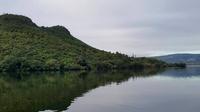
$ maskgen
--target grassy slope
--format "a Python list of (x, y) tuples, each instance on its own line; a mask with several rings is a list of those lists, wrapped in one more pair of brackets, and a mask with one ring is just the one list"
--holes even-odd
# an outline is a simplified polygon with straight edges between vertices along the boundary
[[(30, 70), (35, 71), (42, 70), (68, 70), (91, 69), (95, 68), (100, 69), (123, 68), (134, 67), (154, 64), (150, 62), (146, 65), (144, 61), (135, 61), (131, 58), (125, 55), (118, 53), (111, 53), (99, 50), (89, 46), (81, 41), (73, 37), (67, 29), (61, 26), (47, 27), (39, 27), (28, 18), (23, 16), (7, 14), (0, 16), (0, 71), (26, 70)], [(156, 65), (160, 65), (164, 64), (163, 62), (155, 61)]]

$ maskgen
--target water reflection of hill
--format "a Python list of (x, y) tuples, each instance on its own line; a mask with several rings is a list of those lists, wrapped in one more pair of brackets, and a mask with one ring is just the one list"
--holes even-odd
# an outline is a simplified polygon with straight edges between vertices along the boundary
[(144, 77), (155, 75), (159, 71), (155, 70), (147, 70), (145, 71), (139, 71), (135, 72), (129, 71), (124, 71), (122, 72), (118, 71), (98, 73), (93, 72), (89, 73), (84, 72), (82, 73), (73, 72), (67, 73), (35, 73), (29, 74), (31, 73), (17, 74), (1, 74), (0, 79), (0, 112), (36, 112), (40, 110), (65, 110), (71, 103), (75, 98), (95, 88), (109, 84), (114, 83), (121, 83), (131, 78)]
[(190, 77), (200, 77), (200, 67), (189, 67), (185, 69), (171, 69), (167, 70), (161, 74), (159, 75), (163, 76), (166, 76), (179, 78)]

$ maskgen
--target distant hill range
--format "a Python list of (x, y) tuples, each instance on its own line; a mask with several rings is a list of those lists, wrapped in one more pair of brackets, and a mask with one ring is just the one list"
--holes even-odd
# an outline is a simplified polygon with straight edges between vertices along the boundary
[(159, 56), (153, 57), (159, 60), (166, 61), (164, 62), (171, 63), (182, 63), (191, 64), (195, 64), (200, 65), (200, 54), (170, 54), (172, 55)]

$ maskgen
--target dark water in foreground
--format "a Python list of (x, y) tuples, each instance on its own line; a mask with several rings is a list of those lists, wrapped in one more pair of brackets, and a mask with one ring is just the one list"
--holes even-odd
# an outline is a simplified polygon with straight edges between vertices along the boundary
[(130, 71), (102, 73), (94, 73), (96, 72), (88, 73), (56, 73), (20, 74), (16, 75), (16, 74), (9, 76), (2, 74), (0, 78), (0, 112), (36, 112), (40, 111), (51, 112), (99, 112), (200, 112), (200, 67), (190, 67), (186, 69), (171, 69), (164, 71), (149, 70), (136, 72)]

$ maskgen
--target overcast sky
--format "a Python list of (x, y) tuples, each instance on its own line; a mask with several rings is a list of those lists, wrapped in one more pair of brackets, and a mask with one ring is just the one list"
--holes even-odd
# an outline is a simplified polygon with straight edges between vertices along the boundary
[(11, 13), (23, 15), (30, 17), (36, 23), (40, 26), (44, 26), (63, 25), (76, 37), (88, 44), (94, 47), (104, 50), (113, 52), (117, 51), (131, 55), (134, 53), (140, 56), (149, 56), (176, 53), (200, 53), (200, 0), (0, 0), (0, 14), (7, 13)]

